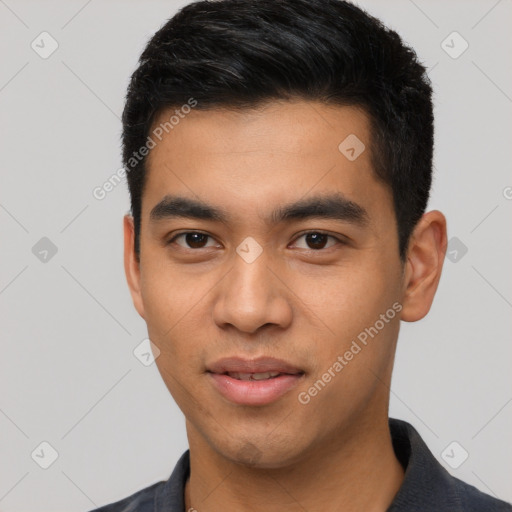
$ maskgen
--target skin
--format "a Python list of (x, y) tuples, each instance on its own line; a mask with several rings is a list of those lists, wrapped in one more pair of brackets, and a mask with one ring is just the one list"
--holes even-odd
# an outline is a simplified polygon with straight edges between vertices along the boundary
[[(399, 258), (397, 229), (390, 188), (375, 177), (370, 162), (369, 120), (363, 110), (298, 100), (291, 102), (271, 102), (254, 111), (209, 110), (191, 112), (151, 150), (142, 205), (140, 264), (134, 254), (133, 220), (129, 215), (124, 218), (126, 276), (135, 307), (147, 324), (149, 337), (161, 352), (155, 361), (165, 383), (184, 414), (190, 448), (191, 474), (185, 489), (186, 508), (200, 511), (339, 511), (385, 511), (401, 485), (404, 472), (393, 451), (388, 424), (389, 389), (400, 321), (416, 321), (427, 315), (440, 279), (446, 245), (446, 219), (439, 210), (423, 214), (412, 235), (405, 264)], [(219, 358), (233, 355), (254, 358), (264, 355), (283, 359), (306, 372), (299, 385), (273, 403), (262, 406), (239, 406), (228, 401), (213, 388), (205, 368)], [(364, 226), (345, 220), (308, 218), (273, 224), (269, 219), (272, 211), (287, 203), (337, 192), (366, 209), (369, 221)], [(351, 346), (352, 341), (398, 301), (403, 309), (307, 404), (299, 403), (298, 394), (309, 389)], [(150, 210), (168, 194), (199, 200), (227, 211), (227, 222), (180, 218), (150, 221)], [(367, 147), (355, 161), (349, 161), (337, 147), (350, 134), (355, 134)], [(250, 235), (264, 250), (250, 265), (236, 253), (237, 246)], [(166, 245), (174, 236), (188, 230), (205, 233), (202, 244), (191, 247), (184, 236)], [(315, 230), (329, 233), (324, 248), (318, 248), (302, 233)]]

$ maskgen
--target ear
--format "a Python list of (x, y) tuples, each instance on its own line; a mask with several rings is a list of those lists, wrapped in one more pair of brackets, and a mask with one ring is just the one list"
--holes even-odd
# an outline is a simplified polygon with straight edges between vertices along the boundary
[(404, 271), (403, 292), (401, 319), (410, 322), (419, 320), (426, 316), (430, 309), (440, 280), (447, 244), (446, 219), (440, 211), (434, 210), (423, 215), (416, 226), (411, 236), (407, 253), (407, 260)]
[(125, 215), (123, 220), (124, 224), (124, 262), (125, 274), (134, 305), (140, 316), (144, 319), (144, 307), (140, 287), (140, 283), (141, 279), (140, 274), (140, 265), (136, 258), (134, 246), (135, 235), (133, 217), (130, 215)]

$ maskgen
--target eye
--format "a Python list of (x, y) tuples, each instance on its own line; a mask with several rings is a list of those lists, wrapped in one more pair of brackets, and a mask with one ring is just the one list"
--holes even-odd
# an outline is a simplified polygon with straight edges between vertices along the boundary
[[(338, 243), (343, 243), (342, 241), (331, 235), (324, 233), (316, 231), (312, 231), (307, 233), (304, 233), (298, 237), (295, 241), (295, 245), (302, 249), (311, 250), (319, 250), (329, 248)], [(296, 242), (302, 239), (305, 239), (301, 244)]]
[[(177, 235), (172, 238), (168, 243), (169, 244), (175, 243), (181, 247), (188, 249), (198, 249), (215, 246), (215, 242), (212, 237), (206, 234), (198, 232), (185, 232)], [(208, 239), (210, 239), (211, 244), (208, 243)], [(182, 243), (177, 242), (180, 239)]]

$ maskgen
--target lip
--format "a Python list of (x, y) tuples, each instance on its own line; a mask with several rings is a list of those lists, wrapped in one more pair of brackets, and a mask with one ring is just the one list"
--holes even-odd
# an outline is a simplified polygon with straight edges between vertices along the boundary
[[(219, 360), (208, 367), (207, 374), (213, 386), (224, 398), (237, 405), (262, 406), (276, 401), (293, 388), (304, 378), (305, 372), (285, 361), (278, 359), (265, 357), (249, 360), (238, 357), (227, 357)], [(284, 374), (264, 380), (239, 380), (229, 376), (225, 372), (253, 373), (278, 372)]]
[(221, 374), (229, 372), (252, 373), (276, 372), (291, 374), (305, 373), (300, 369), (283, 360), (269, 357), (261, 357), (254, 359), (245, 359), (237, 356), (221, 358), (207, 367), (207, 371), (216, 374)]
[(236, 379), (224, 374), (208, 373), (214, 388), (228, 400), (238, 405), (261, 406), (274, 402), (298, 384), (299, 381), (303, 378), (304, 374), (284, 374), (277, 377), (259, 381), (243, 380)]

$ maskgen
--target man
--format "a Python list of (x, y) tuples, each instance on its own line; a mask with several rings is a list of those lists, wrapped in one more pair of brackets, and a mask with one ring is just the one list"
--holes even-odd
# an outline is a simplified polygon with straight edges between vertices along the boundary
[(124, 218), (126, 275), (135, 307), (146, 322), (161, 377), (184, 414), (190, 449), (182, 456), (170, 477), (99, 511), (371, 511), (511, 511), (512, 507), (453, 477), (438, 463), (414, 428), (405, 422), (388, 418), (389, 390), (400, 321), (418, 321), (429, 312), (441, 275), (446, 245), (446, 220), (440, 211), (425, 212), (430, 191), (433, 147), (432, 89), (424, 68), (398, 35), (352, 4), (336, 0), (225, 0), (187, 5), (152, 37), (129, 86), (123, 118), (123, 157), (130, 187), (132, 215)]

